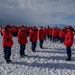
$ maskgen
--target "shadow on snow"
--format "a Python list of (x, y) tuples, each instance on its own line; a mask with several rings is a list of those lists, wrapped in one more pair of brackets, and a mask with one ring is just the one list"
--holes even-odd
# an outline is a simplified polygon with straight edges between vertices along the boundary
[[(52, 63), (54, 62), (50, 63), (39, 63), (35, 62), (31, 63), (25, 62), (13, 62), (13, 64), (22, 65), (28, 66), (31, 67), (35, 67), (42, 68), (55, 69), (62, 69), (75, 70), (75, 65), (74, 64), (62, 63)], [(69, 62), (67, 61), (66, 61), (64, 62)], [(71, 62), (72, 62), (72, 61), (71, 60)]]

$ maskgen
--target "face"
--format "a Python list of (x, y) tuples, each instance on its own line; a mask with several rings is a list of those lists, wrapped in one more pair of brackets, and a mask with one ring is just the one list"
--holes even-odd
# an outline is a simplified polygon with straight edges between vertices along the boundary
[(68, 32), (70, 29), (67, 29)]
[(8, 28), (8, 30), (11, 30), (11, 28)]
[(23, 30), (25, 30), (25, 28), (20, 28)]

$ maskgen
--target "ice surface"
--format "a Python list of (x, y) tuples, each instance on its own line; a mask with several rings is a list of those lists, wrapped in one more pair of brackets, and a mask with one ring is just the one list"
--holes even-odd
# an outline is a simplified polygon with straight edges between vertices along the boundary
[(2, 38), (0, 35), (0, 75), (75, 75), (75, 40), (73, 45), (72, 48), (72, 61), (65, 61), (64, 59), (67, 57), (65, 47), (64, 45), (58, 42), (54, 43), (48, 40), (44, 41), (44, 49), (40, 49), (39, 46), (39, 41), (37, 42), (36, 53), (33, 53), (31, 50), (31, 44), (29, 40), (28, 43), (27, 43), (25, 52), (28, 56), (29, 57), (21, 58), (20, 59), (19, 50), (19, 45), (17, 41), (17, 38), (15, 37), (13, 37), (14, 45), (12, 46), (12, 50), (11, 59), (13, 62), (9, 64), (6, 64), (4, 59), (3, 56), (4, 56), (3, 53), (3, 49), (1, 44), (2, 40)]

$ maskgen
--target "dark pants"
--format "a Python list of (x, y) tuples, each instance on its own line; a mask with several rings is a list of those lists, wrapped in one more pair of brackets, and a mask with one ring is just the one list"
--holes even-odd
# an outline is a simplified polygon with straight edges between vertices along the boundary
[(38, 40), (41, 42), (39, 44), (40, 46), (41, 49), (43, 45), (43, 39)]
[(45, 41), (46, 39), (46, 34), (44, 39)]
[(53, 37), (53, 42), (56, 42), (56, 37)]
[(16, 36), (17, 38), (18, 32), (14, 32), (12, 34), (15, 38)]
[(31, 46), (32, 51), (35, 51), (36, 45), (37, 42), (33, 42), (33, 40), (31, 43), (32, 45), (31, 44), (32, 48)]
[(4, 47), (4, 56), (5, 60), (9, 60), (11, 55), (11, 47)]
[(60, 39), (60, 37), (58, 36), (56, 36), (56, 41), (59, 41)]
[(47, 34), (47, 39), (49, 39), (49, 34)]
[(20, 55), (23, 56), (24, 54), (25, 49), (26, 45), (27, 44), (20, 44)]
[(71, 47), (67, 46), (66, 45), (66, 50), (68, 58), (71, 59)]
[(63, 43), (64, 42), (64, 38), (60, 38), (60, 42)]
[(50, 35), (50, 41), (52, 41), (52, 35)]

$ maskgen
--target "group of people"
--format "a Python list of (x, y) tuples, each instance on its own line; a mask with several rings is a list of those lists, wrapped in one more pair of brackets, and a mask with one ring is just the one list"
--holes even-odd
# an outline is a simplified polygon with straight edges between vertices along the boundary
[(62, 29), (57, 27), (53, 27), (53, 28), (48, 26), (48, 27), (39, 26), (41, 27), (39, 28), (35, 26), (29, 27), (31, 26), (27, 27), (23, 25), (19, 26), (20, 27), (14, 26), (12, 26), (8, 24), (9, 25), (7, 25), (3, 28), (0, 29), (0, 30), (2, 37), (2, 43), (4, 54), (4, 58), (8, 64), (9, 63), (13, 61), (10, 60), (11, 52), (11, 47), (12, 47), (14, 43), (12, 39), (12, 37), (17, 37), (18, 41), (18, 42), (20, 45), (20, 56), (23, 58), (28, 55), (25, 54), (26, 43), (28, 42), (27, 36), (28, 38), (29, 36), (31, 44), (31, 48), (33, 52), (36, 52), (37, 40), (39, 40), (39, 44), (40, 48), (44, 49), (43, 48), (43, 46), (44, 40), (49, 39), (51, 39), (49, 40), (55, 42), (60, 41), (60, 43), (63, 43), (66, 47), (67, 57), (69, 57), (64, 60), (69, 60), (67, 61), (71, 60), (71, 46), (73, 45), (74, 33), (74, 28), (73, 30), (72, 26), (67, 26), (63, 28)]

